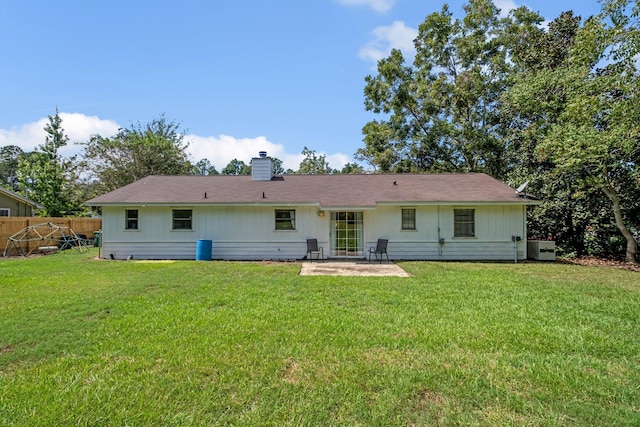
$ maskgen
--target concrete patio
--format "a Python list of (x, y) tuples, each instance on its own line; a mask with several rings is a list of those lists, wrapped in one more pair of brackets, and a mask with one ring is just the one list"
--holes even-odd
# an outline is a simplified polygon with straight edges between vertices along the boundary
[(302, 263), (300, 275), (319, 275), (342, 276), (386, 276), (409, 277), (412, 276), (397, 265), (389, 262), (377, 263), (369, 263), (365, 261), (342, 261), (328, 260), (324, 262), (312, 262), (306, 261)]

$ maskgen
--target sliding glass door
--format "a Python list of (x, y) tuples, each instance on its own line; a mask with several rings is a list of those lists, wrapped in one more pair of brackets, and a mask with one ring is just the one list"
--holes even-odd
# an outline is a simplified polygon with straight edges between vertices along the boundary
[(332, 229), (331, 242), (331, 257), (364, 257), (364, 251), (363, 212), (350, 211), (331, 212)]

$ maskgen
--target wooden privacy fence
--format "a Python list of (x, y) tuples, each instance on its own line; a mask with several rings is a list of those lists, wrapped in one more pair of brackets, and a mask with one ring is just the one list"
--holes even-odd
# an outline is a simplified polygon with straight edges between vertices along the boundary
[(83, 234), (92, 239), (95, 231), (101, 230), (102, 224), (101, 218), (80, 218), (40, 217), (10, 217), (0, 219), (0, 257), (5, 249), (9, 238), (23, 229), (30, 226), (45, 223), (52, 223), (61, 226), (69, 227), (77, 234)]

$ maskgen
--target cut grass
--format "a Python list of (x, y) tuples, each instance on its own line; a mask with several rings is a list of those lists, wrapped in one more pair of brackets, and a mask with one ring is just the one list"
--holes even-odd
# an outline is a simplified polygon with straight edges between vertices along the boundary
[(636, 425), (640, 424), (640, 275), (635, 272), (558, 264), (402, 263), (413, 278), (298, 276), (299, 263), (283, 263), (95, 261), (90, 255), (69, 252), (32, 259), (0, 260), (0, 425), (441, 425)]

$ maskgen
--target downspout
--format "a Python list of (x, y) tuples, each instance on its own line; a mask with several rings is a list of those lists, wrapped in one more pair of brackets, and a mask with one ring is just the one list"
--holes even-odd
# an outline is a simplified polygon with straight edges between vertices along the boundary
[(443, 256), (443, 252), (444, 238), (442, 238), (440, 232), (441, 232), (440, 223), (440, 207), (438, 204), (437, 209), (437, 226), (439, 251), (439, 256)]
[[(517, 251), (518, 247), (518, 242), (522, 240), (522, 237), (518, 235), (513, 235), (512, 234), (511, 239), (513, 241), (514, 247), (513, 245), (514, 255), (514, 264), (518, 263)], [(523, 208), (523, 227), (522, 232), (526, 239), (526, 205), (523, 205), (522, 210)], [(525, 245), (525, 260), (526, 258), (526, 246), (528, 245)]]
[(523, 235), (525, 240), (524, 249), (524, 259), (526, 260), (528, 257), (528, 246), (527, 241), (528, 237), (527, 226), (527, 205), (523, 205), (522, 207), (523, 211)]
[(517, 264), (518, 261), (517, 256), (517, 247), (518, 243), (521, 239), (521, 236), (513, 235), (510, 237), (514, 244), (514, 264)]

